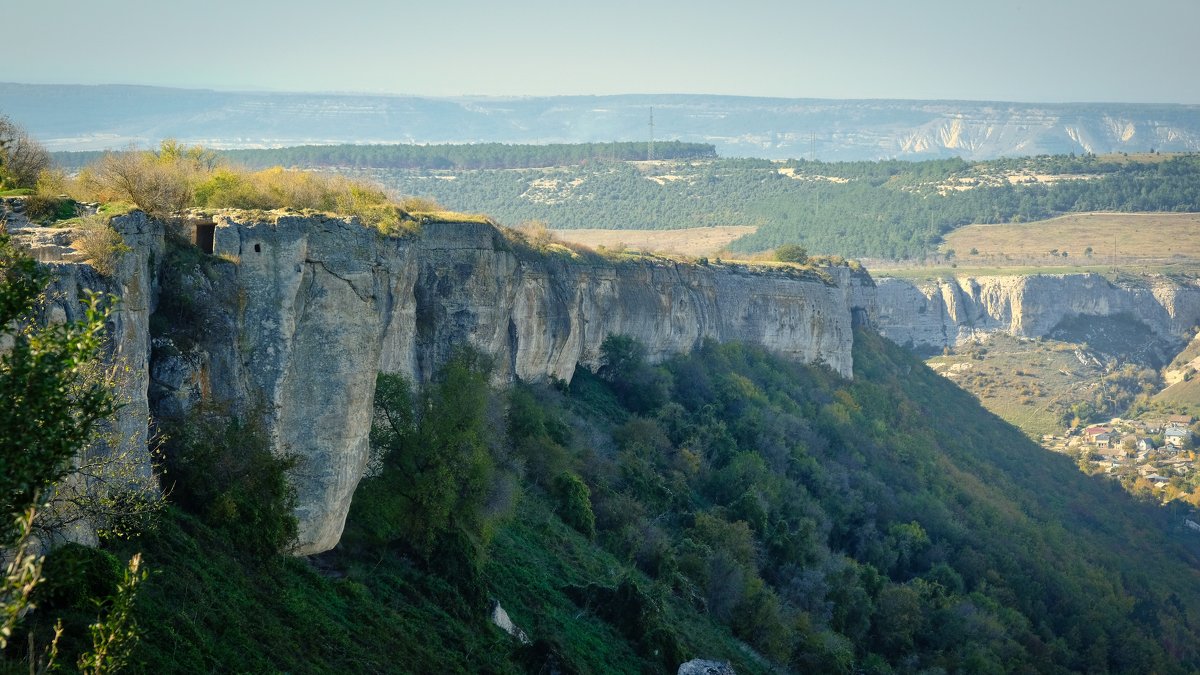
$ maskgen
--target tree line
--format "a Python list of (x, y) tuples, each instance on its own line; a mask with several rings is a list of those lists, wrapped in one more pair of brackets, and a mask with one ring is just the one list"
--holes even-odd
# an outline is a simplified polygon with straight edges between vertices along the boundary
[[(307, 145), (281, 148), (225, 150), (219, 153), (225, 160), (251, 168), (263, 168), (277, 166), (305, 168), (336, 167), (440, 170), (510, 169), (573, 165), (601, 162), (647, 160), (651, 149), (646, 142), (615, 141), (606, 143), (505, 144), (501, 143), (441, 144), (367, 144)], [(653, 158), (665, 160), (716, 158), (715, 145), (674, 141), (660, 141), (653, 144)], [(61, 152), (54, 154), (55, 161), (66, 169), (80, 168), (93, 162), (103, 154), (98, 152)]]
[[(432, 197), (457, 209), (487, 212), (505, 224), (544, 220), (551, 228), (666, 229), (723, 225), (756, 225), (759, 229), (730, 246), (737, 251), (759, 251), (794, 242), (816, 253), (896, 259), (918, 258), (934, 253), (944, 234), (966, 224), (1034, 221), (1067, 213), (1094, 211), (1200, 211), (1200, 156), (1189, 155), (1158, 162), (1102, 162), (1093, 158), (1045, 157), (972, 163), (957, 159), (916, 162), (824, 162), (792, 161), (784, 164), (752, 159), (721, 159), (645, 169), (626, 163), (538, 169), (520, 172), (498, 170), (432, 173), (398, 170), (362, 171), (396, 192)], [(1032, 172), (1047, 170), (1088, 175), (1088, 179), (1025, 183), (977, 179), (1017, 169)], [(969, 190), (938, 188), (959, 178), (979, 181)]]

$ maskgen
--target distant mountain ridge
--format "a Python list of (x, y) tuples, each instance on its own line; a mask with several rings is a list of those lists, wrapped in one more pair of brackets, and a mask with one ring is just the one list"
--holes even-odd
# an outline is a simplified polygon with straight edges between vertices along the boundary
[(236, 92), (121, 85), (43, 85), (0, 83), (0, 113), (12, 117), (52, 150), (90, 150), (152, 144), (168, 137), (218, 148), (269, 147), (318, 143), (560, 143), (655, 139), (713, 143), (721, 155), (839, 160), (960, 156), (969, 159), (1045, 154), (1169, 151), (1200, 151), (1200, 105), (1108, 103), (1027, 103), (951, 101), (790, 99), (678, 94), (500, 98), (496, 97), (436, 98), (386, 95)]

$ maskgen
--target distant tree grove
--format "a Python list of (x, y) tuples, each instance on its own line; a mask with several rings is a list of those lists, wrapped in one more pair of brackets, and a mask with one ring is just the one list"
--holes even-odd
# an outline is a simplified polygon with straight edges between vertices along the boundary
[[(606, 163), (514, 171), (496, 170), (436, 172), (389, 169), (364, 170), (360, 173), (399, 193), (428, 196), (456, 209), (485, 212), (505, 223), (542, 220), (552, 228), (665, 229), (728, 225), (756, 225), (759, 230), (733, 243), (735, 251), (760, 251), (795, 243), (814, 253), (910, 260), (935, 253), (945, 234), (966, 224), (1034, 221), (1067, 213), (1095, 211), (1142, 212), (1200, 212), (1200, 156), (1183, 156), (1155, 163), (1109, 163), (1083, 158), (1030, 158), (971, 163), (956, 159), (915, 162), (826, 162), (792, 161), (785, 164), (755, 159), (722, 159), (671, 163), (650, 170), (630, 163)], [(1088, 178), (1050, 183), (976, 180), (980, 174), (1000, 174), (1011, 171), (1086, 174)], [(971, 189), (946, 189), (958, 180), (973, 181)]]

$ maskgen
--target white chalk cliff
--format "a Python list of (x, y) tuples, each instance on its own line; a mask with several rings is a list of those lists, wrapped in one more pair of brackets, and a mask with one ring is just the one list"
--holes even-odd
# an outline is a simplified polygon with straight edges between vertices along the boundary
[(416, 236), (386, 237), (354, 220), (284, 213), (214, 212), (216, 261), (206, 273), (190, 275), (184, 289), (163, 289), (204, 299), (196, 348), (155, 361), (154, 372), (158, 408), (178, 412), (206, 397), (232, 404), (239, 412), (260, 414), (277, 453), (295, 455), (300, 462), (291, 475), (298, 494), (299, 554), (328, 550), (338, 542), (354, 491), (366, 466), (375, 377), (379, 371), (403, 373), (417, 382), (427, 380), (457, 346), (470, 345), (493, 358), (496, 380), (570, 379), (577, 364), (597, 365), (602, 341), (610, 334), (628, 334), (645, 345), (652, 360), (691, 349), (705, 339), (745, 341), (808, 362), (823, 364), (848, 377), (852, 370), (853, 322), (868, 321), (874, 310), (871, 278), (842, 266), (823, 269), (824, 277), (785, 270), (752, 272), (740, 266), (681, 264), (663, 260), (615, 262), (536, 254), (511, 243), (495, 226), (475, 223), (427, 223)]
[[(77, 318), (83, 289), (102, 290), (122, 298), (110, 321), (111, 359), (129, 371), (119, 396), (127, 403), (118, 420), (124, 451), (146, 457), (148, 415), (179, 416), (204, 400), (224, 405), (237, 414), (257, 416), (266, 429), (274, 452), (299, 458), (291, 477), (298, 494), (299, 554), (315, 553), (335, 546), (366, 463), (375, 378), (378, 372), (399, 372), (418, 382), (426, 381), (458, 346), (471, 346), (492, 357), (497, 381), (571, 379), (577, 365), (597, 366), (602, 341), (610, 334), (627, 334), (644, 344), (654, 361), (691, 349), (705, 339), (747, 342), (851, 376), (854, 323), (871, 324), (897, 343), (938, 349), (992, 330), (1028, 337), (1044, 335), (1070, 317), (1126, 315), (1145, 324), (1157, 337), (1182, 343), (1200, 321), (1200, 283), (1156, 277), (1117, 285), (1095, 274), (964, 278), (916, 283), (895, 279), (878, 281), (846, 267), (821, 268), (820, 274), (725, 265), (691, 265), (656, 259), (619, 261), (533, 252), (507, 239), (496, 227), (477, 223), (426, 223), (418, 234), (388, 238), (352, 219), (282, 212), (258, 213), (231, 211), (206, 214), (216, 228), (213, 256), (193, 255), (188, 269), (166, 268), (163, 226), (136, 212), (112, 221), (131, 249), (109, 277), (98, 275), (69, 245), (71, 232), (30, 227), (17, 234), (58, 275), (46, 320)], [(159, 323), (181, 320), (166, 313), (186, 306), (188, 344), (151, 339), (150, 328), (162, 277)]]
[(877, 279), (877, 329), (897, 344), (909, 344), (919, 348), (951, 348), (982, 333), (1001, 332), (1024, 337), (1046, 336), (1062, 321), (1076, 317), (1108, 317), (1122, 315), (1145, 324), (1155, 336), (1176, 343), (1190, 338), (1194, 327), (1200, 322), (1200, 284), (1195, 280), (1148, 277), (1115, 284), (1097, 273), (966, 277), (915, 282), (894, 278)]

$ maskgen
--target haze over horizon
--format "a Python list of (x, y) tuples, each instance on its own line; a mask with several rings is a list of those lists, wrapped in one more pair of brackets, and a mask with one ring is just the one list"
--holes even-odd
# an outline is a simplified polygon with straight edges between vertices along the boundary
[(1134, 10), (1118, 0), (1049, 0), (1043, 3), (1015, 2), (984, 7), (945, 0), (919, 0), (902, 4), (855, 0), (835, 4), (754, 0), (733, 6), (714, 0), (687, 3), (616, 0), (599, 7), (536, 0), (501, 6), (472, 0), (423, 3), (347, 0), (334, 9), (316, 0), (247, 3), (223, 0), (153, 3), (142, 0), (113, 0), (102, 5), (74, 0), (47, 0), (22, 8), (22, 22), (53, 27), (52, 31), (10, 31), (8, 57), (0, 81), (43, 84), (126, 84), (241, 91), (369, 93), (427, 96), (528, 96), (689, 93), (790, 98), (951, 100), (1061, 102), (1200, 103), (1200, 81), (1189, 72), (1200, 59), (1200, 46), (1191, 33), (1200, 22), (1200, 3), (1171, 0), (1144, 0)]

